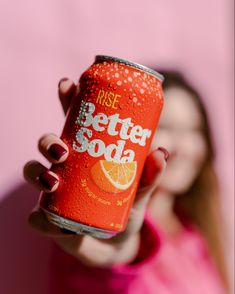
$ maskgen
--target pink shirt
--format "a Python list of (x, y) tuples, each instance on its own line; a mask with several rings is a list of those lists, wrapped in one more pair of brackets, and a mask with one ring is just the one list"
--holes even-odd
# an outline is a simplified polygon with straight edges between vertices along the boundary
[(209, 255), (207, 249), (205, 242), (199, 233), (193, 229), (189, 228), (185, 228), (184, 232), (173, 242), (168, 239), (154, 224), (151, 220), (146, 218), (141, 231), (141, 243), (138, 255), (134, 262), (130, 264), (115, 267), (108, 269), (93, 268), (85, 266), (76, 259), (63, 251), (55, 245), (53, 252), (51, 263), (51, 293), (56, 294), (92, 294), (172, 294), (225, 294), (217, 272)]

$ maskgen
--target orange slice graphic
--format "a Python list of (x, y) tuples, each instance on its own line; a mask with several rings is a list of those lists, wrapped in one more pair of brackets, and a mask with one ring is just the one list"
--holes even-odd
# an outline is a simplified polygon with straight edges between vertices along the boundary
[(91, 169), (91, 174), (92, 178), (98, 187), (102, 189), (107, 192), (116, 193), (122, 192), (130, 187), (134, 180), (136, 175), (137, 167), (137, 161), (122, 163), (118, 163), (110, 161), (101, 160), (96, 162)]

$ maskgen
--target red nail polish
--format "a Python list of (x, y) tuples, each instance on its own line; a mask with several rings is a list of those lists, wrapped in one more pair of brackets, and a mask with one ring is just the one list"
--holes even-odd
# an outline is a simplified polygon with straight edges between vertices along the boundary
[(57, 179), (53, 176), (47, 171), (45, 172), (44, 172), (39, 176), (39, 180), (40, 182), (46, 189), (51, 190), (52, 190), (53, 187), (58, 183), (58, 179)]
[(63, 78), (59, 81), (58, 86), (59, 89), (61, 83), (68, 80), (68, 78)]
[(50, 156), (56, 160), (58, 160), (68, 151), (60, 145), (55, 143), (56, 144), (52, 144), (49, 148), (48, 151)]
[(164, 148), (163, 147), (159, 147), (158, 150), (162, 152), (163, 152), (165, 160), (167, 161), (170, 155), (168, 151)]

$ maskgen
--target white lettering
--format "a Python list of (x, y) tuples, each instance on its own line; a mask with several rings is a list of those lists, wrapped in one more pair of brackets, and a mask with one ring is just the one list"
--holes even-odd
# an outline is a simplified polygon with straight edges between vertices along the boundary
[[(76, 122), (79, 126), (83, 126), (76, 132), (76, 140), (73, 141), (73, 149), (78, 152), (83, 152), (87, 151), (90, 156), (95, 157), (99, 157), (103, 155), (106, 160), (118, 162), (130, 162), (134, 161), (135, 153), (133, 150), (129, 149), (125, 150), (126, 140), (130, 139), (129, 140), (133, 143), (138, 144), (145, 147), (147, 138), (151, 138), (151, 130), (147, 129), (143, 129), (140, 125), (134, 125), (130, 118), (122, 119), (119, 118), (119, 114), (116, 114), (108, 116), (103, 113), (99, 113), (93, 116), (93, 114), (95, 111), (95, 106), (93, 103), (82, 101), (78, 116)], [(102, 132), (106, 130), (108, 135), (113, 136), (119, 135), (122, 140), (117, 140), (116, 144), (113, 143), (106, 146), (104, 142), (100, 139), (88, 140), (92, 138), (93, 134), (92, 129), (86, 128), (91, 126), (96, 132)]]
[(104, 154), (105, 150), (105, 145), (103, 141), (99, 139), (95, 139), (91, 141), (88, 147), (88, 152), (91, 156), (96, 157), (98, 157)]
[(131, 122), (131, 118), (126, 118), (128, 119), (123, 119), (122, 122), (122, 126), (120, 132), (120, 137), (125, 140), (129, 139), (130, 136), (127, 133), (130, 127), (133, 127), (134, 124)]
[(84, 135), (84, 133), (87, 133), (87, 135), (90, 139), (92, 136), (92, 131), (86, 128), (82, 127), (76, 134), (76, 140), (80, 145), (81, 146), (77, 146), (75, 140), (73, 143), (73, 149), (78, 152), (83, 152), (87, 150), (88, 144), (88, 140)]
[(107, 125), (108, 121), (108, 119), (106, 115), (101, 113), (99, 114), (97, 114), (94, 118), (93, 127), (96, 131), (100, 131), (100, 132), (105, 130), (105, 127), (101, 126), (100, 125), (100, 124)]
[(130, 134), (130, 140), (134, 143), (139, 143), (140, 139), (142, 135), (143, 131), (142, 127), (139, 125), (137, 125), (133, 127)]

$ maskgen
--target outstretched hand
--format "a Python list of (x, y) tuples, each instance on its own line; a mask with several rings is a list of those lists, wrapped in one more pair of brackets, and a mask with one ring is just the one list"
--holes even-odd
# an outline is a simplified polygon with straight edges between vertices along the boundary
[[(60, 247), (70, 254), (74, 256), (87, 265), (92, 266), (106, 267), (114, 264), (131, 262), (136, 256), (139, 246), (139, 233), (143, 223), (146, 207), (151, 196), (157, 188), (161, 176), (166, 166), (166, 161), (169, 153), (163, 148), (159, 148), (150, 153), (147, 157), (135, 200), (129, 216), (127, 227), (125, 231), (110, 239), (99, 239), (85, 235), (77, 235), (69, 231), (63, 230), (49, 222), (41, 209), (37, 207), (32, 211), (29, 217), (29, 222), (31, 226), (43, 234), (53, 238)], [(49, 193), (55, 191), (59, 184), (59, 179), (57, 175), (38, 162), (34, 160), (28, 162), (24, 168), (24, 176), (27, 181), (42, 191)], [(48, 161), (54, 164), (57, 164), (65, 161), (68, 155), (68, 147), (59, 137), (53, 134), (46, 134), (40, 139), (38, 144), (39, 150)], [(73, 96), (79, 88), (69, 79), (62, 79), (59, 84), (59, 97), (65, 114), (66, 114)]]

